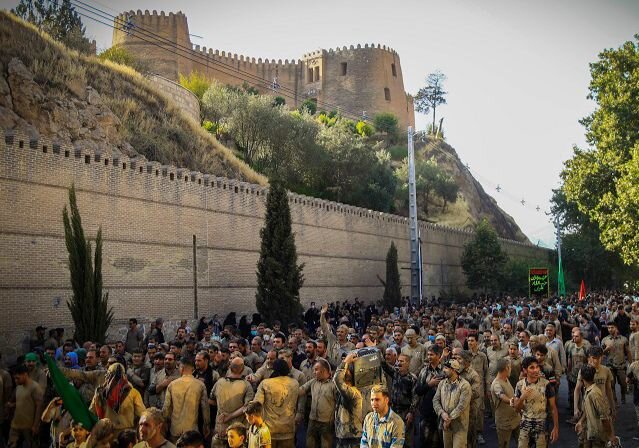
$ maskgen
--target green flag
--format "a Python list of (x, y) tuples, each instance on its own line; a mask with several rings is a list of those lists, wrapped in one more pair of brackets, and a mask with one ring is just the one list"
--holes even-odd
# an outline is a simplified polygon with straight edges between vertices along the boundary
[(82, 423), (85, 428), (90, 431), (91, 429), (98, 420), (96, 416), (90, 411), (82, 398), (78, 390), (69, 383), (69, 381), (60, 370), (53, 360), (46, 354), (44, 356), (49, 370), (49, 374), (52, 381), (58, 394), (62, 398), (64, 408), (68, 411), (74, 421)]
[(561, 257), (560, 259), (559, 257), (558, 270), (558, 295), (560, 296), (564, 296), (564, 298), (566, 294), (564, 276)]

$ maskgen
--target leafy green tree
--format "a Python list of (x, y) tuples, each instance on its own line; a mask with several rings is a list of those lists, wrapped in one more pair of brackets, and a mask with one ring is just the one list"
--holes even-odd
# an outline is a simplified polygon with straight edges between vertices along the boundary
[(401, 288), (400, 275), (398, 265), (398, 253), (394, 242), (391, 242), (386, 258), (386, 277), (385, 281), (378, 277), (384, 287), (383, 300), (384, 308), (391, 310), (395, 307), (399, 307), (402, 305), (401, 294)]
[(315, 115), (317, 111), (317, 102), (312, 99), (309, 98), (304, 101), (299, 108), (299, 111), (302, 112), (306, 111), (307, 112), (311, 115)]
[(94, 260), (92, 260), (91, 243), (85, 238), (80, 215), (77, 205), (75, 189), (73, 184), (69, 190), (69, 197), (70, 217), (66, 204), (63, 211), (63, 220), (66, 246), (69, 254), (69, 266), (71, 283), (73, 294), (71, 300), (66, 302), (75, 325), (75, 339), (80, 342), (89, 341), (104, 343), (108, 329), (113, 319), (113, 310), (108, 304), (108, 292), (102, 295), (102, 233), (100, 228), (97, 233)]
[(494, 229), (484, 218), (475, 227), (475, 232), (474, 236), (464, 247), (461, 259), (462, 269), (466, 277), (467, 286), (471, 289), (480, 289), (484, 291), (497, 291), (502, 284), (504, 275), (504, 269), (508, 259), (499, 242), (497, 234)]
[(86, 54), (95, 54), (95, 46), (85, 36), (85, 28), (82, 23), (80, 16), (76, 11), (70, 0), (55, 1), (39, 0), (20, 0), (19, 4), (12, 10), (12, 13), (35, 25), (40, 29), (48, 34), (54, 39), (64, 44), (68, 47)]
[(437, 130), (436, 123), (436, 108), (447, 103), (446, 96), (448, 92), (444, 91), (443, 84), (446, 79), (445, 75), (439, 71), (437, 71), (428, 75), (426, 79), (426, 85), (419, 90), (414, 99), (415, 110), (421, 113), (428, 114), (431, 110), (433, 117), (431, 127), (431, 132), (435, 135)]
[(567, 278), (571, 284), (579, 284), (583, 278), (593, 289), (621, 288), (625, 282), (637, 277), (639, 271), (636, 266), (625, 266), (618, 252), (607, 250), (601, 242), (599, 229), (596, 223), (592, 221), (588, 215), (580, 211), (576, 204), (567, 200), (562, 189), (554, 190), (551, 205), (551, 212), (558, 220), (562, 234), (562, 262)]
[(399, 133), (398, 125), (398, 121), (397, 117), (393, 114), (388, 112), (383, 112), (375, 115), (373, 119), (373, 124), (375, 128), (378, 132), (385, 133), (390, 137), (391, 141), (395, 141)]
[(273, 105), (276, 106), (284, 106), (286, 103), (286, 101), (284, 97), (280, 96), (276, 96), (273, 100)]
[(639, 172), (639, 78), (639, 33), (633, 41), (628, 41), (617, 49), (607, 49), (600, 53), (598, 61), (590, 64), (591, 79), (588, 97), (598, 103), (595, 111), (580, 121), (586, 130), (586, 139), (592, 149), (586, 150), (575, 147), (573, 157), (566, 162), (561, 177), (563, 182), (562, 189), (568, 202), (573, 203), (598, 226), (601, 241), (606, 249), (619, 253), (626, 264), (636, 265), (639, 261), (639, 184), (637, 180)]
[[(429, 213), (429, 204), (431, 204), (443, 177), (445, 176), (435, 159), (433, 158), (426, 160), (418, 158), (415, 162), (415, 169), (416, 191), (419, 200), (418, 205), (427, 217)], [(402, 198), (407, 202), (408, 182), (408, 160), (404, 159), (401, 166), (395, 170), (395, 174), (401, 186), (399, 193)]]
[(459, 187), (453, 178), (442, 171), (440, 171), (436, 181), (435, 187), (435, 191), (440, 198), (443, 200), (442, 209), (443, 213), (446, 209), (448, 203), (455, 203), (457, 200), (457, 196), (459, 191)]
[(180, 73), (179, 76), (179, 84), (183, 87), (189, 90), (194, 94), (195, 94), (200, 101), (201, 102), (205, 93), (211, 85), (211, 81), (202, 73), (196, 71), (192, 71), (186, 76)]
[(124, 47), (120, 45), (116, 45), (105, 50), (98, 55), (99, 59), (103, 61), (107, 60), (119, 64), (128, 66), (141, 73), (145, 73), (149, 71), (150, 66), (148, 61), (136, 58)]
[(372, 126), (371, 126), (367, 123), (363, 121), (359, 121), (356, 125), (356, 129), (358, 134), (363, 137), (368, 137), (374, 134), (374, 130)]
[(290, 323), (296, 323), (300, 321), (302, 307), (300, 303), (299, 291), (303, 284), (303, 264), (297, 264), (297, 255), (291, 220), (287, 191), (278, 181), (273, 181), (267, 197), (265, 224), (260, 232), (261, 240), (260, 258), (257, 264), (257, 282), (256, 305), (258, 311), (266, 322), (271, 324), (276, 320), (280, 320), (285, 328)]

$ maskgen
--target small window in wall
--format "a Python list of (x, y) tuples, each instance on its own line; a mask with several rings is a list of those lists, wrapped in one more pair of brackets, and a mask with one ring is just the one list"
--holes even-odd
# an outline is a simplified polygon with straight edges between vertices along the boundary
[(341, 76), (345, 76), (347, 73), (347, 64), (346, 62), (342, 62), (341, 65)]
[(314, 74), (314, 79), (315, 81), (319, 81), (320, 79), (320, 70), (319, 66), (317, 66), (314, 68), (315, 76)]
[(390, 89), (388, 88), (384, 88), (384, 92), (385, 100), (387, 101), (391, 101)]
[(391, 65), (392, 75), (395, 77), (397, 77), (396, 66), (393, 62)]
[(312, 83), (313, 81), (313, 68), (309, 67), (307, 71), (307, 81), (308, 83)]

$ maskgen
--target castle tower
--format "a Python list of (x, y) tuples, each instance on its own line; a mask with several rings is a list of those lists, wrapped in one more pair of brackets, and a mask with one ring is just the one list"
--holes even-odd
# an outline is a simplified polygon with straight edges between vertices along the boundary
[(159, 15), (155, 10), (151, 13), (147, 10), (143, 12), (139, 10), (122, 13), (114, 20), (113, 45), (122, 45), (135, 57), (149, 62), (152, 71), (177, 82), (179, 73), (187, 73), (191, 72), (190, 61), (179, 55), (187, 55), (183, 50), (193, 48), (190, 40), (187, 19), (182, 12), (164, 14), (163, 10)]

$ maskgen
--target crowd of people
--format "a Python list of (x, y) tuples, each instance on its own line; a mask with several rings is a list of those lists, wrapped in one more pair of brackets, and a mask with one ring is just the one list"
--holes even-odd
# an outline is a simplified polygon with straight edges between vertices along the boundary
[[(486, 444), (487, 431), (495, 431), (498, 447), (543, 448), (550, 443), (577, 438), (582, 447), (619, 446), (614, 427), (618, 408), (631, 390), (639, 422), (639, 305), (633, 296), (604, 291), (581, 300), (576, 297), (545, 299), (511, 298), (478, 298), (466, 304), (440, 304), (435, 298), (420, 306), (406, 305), (389, 310), (359, 301), (325, 304), (319, 309), (313, 302), (296, 324), (264, 323), (259, 315), (202, 318), (193, 329), (184, 320), (173, 335), (165, 334), (163, 319), (157, 319), (146, 331), (132, 318), (125, 339), (107, 344), (66, 339), (62, 330), (37, 327), (30, 351), (8, 370), (0, 369), (0, 446), (58, 448), (105, 447), (251, 447), (419, 447), (472, 448)], [(50, 357), (99, 421), (90, 428), (74, 419), (54, 385), (44, 357)], [(362, 383), (357, 359), (380, 360), (378, 380)], [(569, 408), (574, 432), (560, 435), (558, 406)], [(560, 404), (558, 390), (566, 380), (570, 398)]]

